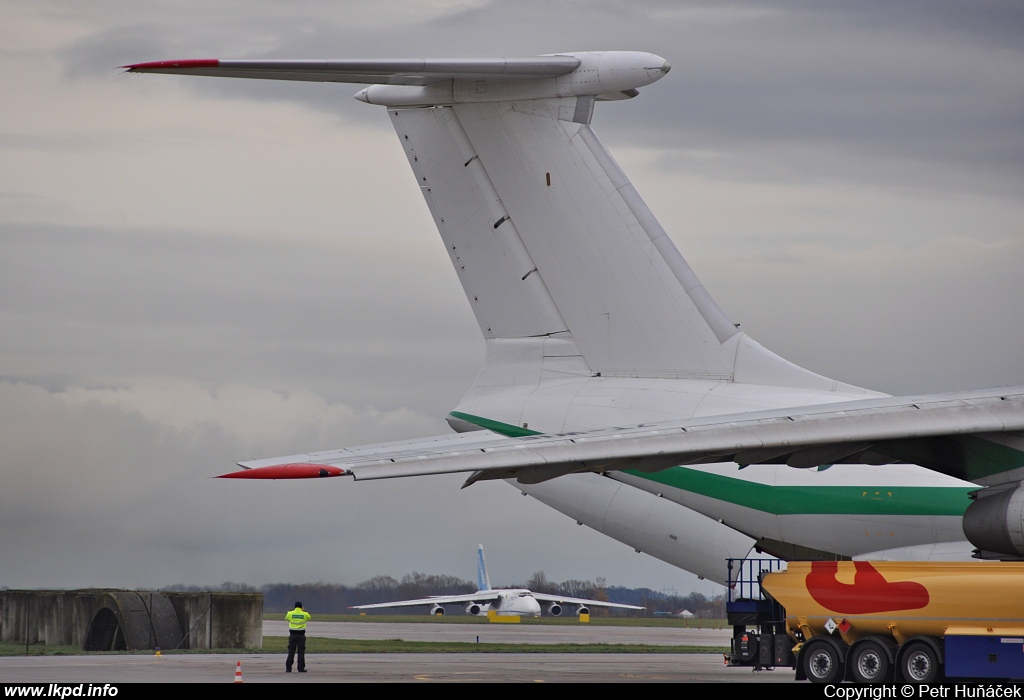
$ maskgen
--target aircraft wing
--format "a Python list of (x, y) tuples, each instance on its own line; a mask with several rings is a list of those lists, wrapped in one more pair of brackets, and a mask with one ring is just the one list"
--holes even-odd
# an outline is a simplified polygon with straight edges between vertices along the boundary
[(582, 63), (578, 57), (564, 55), (520, 58), (466, 59), (255, 60), (194, 59), (150, 62), (121, 66), (131, 73), (150, 73), (325, 82), (426, 86), (453, 79), (499, 79), (514, 80), (556, 77), (572, 72)]
[(475, 603), (496, 601), (500, 596), (502, 591), (481, 591), (476, 593), (450, 596), (436, 596), (420, 599), (354, 606), (349, 606), (353, 609), (370, 609), (404, 607), (410, 607), (422, 605), (441, 605), (457, 603)]
[(619, 604), (602, 601), (584, 599), (553, 595), (531, 592), (532, 595), (537, 601), (565, 604), (584, 605), (594, 607), (606, 607), (636, 610), (641, 610), (645, 607), (626, 604)]
[[(883, 464), (908, 461), (967, 481), (999, 480), (999, 474), (1024, 467), (1024, 387), (915, 396), (892, 397), (655, 423), (580, 432), (503, 437), (485, 430), (414, 441), (368, 446), (266, 460), (239, 463), (246, 471), (225, 475), (234, 478), (295, 478), (346, 474), (362, 480), (462, 472), (473, 472), (467, 484), (483, 479), (516, 478), (523, 483), (537, 483), (573, 472), (627, 470), (658, 471), (675, 465), (733, 461), (741, 465), (764, 463), (806, 468), (837, 463)], [(270, 475), (295, 468), (294, 477)], [(502, 425), (480, 418), (494, 431)]]

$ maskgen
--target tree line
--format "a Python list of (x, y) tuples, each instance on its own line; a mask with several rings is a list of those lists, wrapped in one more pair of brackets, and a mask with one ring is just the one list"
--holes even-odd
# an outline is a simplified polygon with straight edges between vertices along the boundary
[[(478, 589), (474, 583), (453, 576), (414, 572), (399, 579), (389, 576), (377, 576), (352, 586), (319, 582), (301, 584), (279, 583), (255, 587), (240, 583), (228, 582), (215, 587), (207, 587), (176, 585), (163, 589), (185, 591), (211, 590), (263, 592), (264, 610), (269, 613), (289, 611), (297, 600), (302, 601), (306, 609), (322, 614), (349, 614), (351, 606), (429, 597), (433, 595), (446, 596), (473, 593)], [(683, 595), (642, 588), (608, 586), (604, 578), (599, 577), (594, 581), (572, 579), (561, 582), (550, 581), (543, 571), (537, 571), (526, 582), (510, 584), (501, 588), (525, 588), (537, 592), (603, 601), (644, 606), (646, 610), (637, 614), (632, 611), (612, 611), (607, 614), (635, 616), (670, 615), (686, 610), (701, 618), (725, 618), (725, 596), (708, 597), (696, 591)], [(370, 612), (374, 614), (409, 614), (409, 610), (384, 609)], [(449, 613), (459, 614), (461, 610), (456, 606), (448, 606)], [(591, 614), (606, 614), (604, 610), (593, 609)]]

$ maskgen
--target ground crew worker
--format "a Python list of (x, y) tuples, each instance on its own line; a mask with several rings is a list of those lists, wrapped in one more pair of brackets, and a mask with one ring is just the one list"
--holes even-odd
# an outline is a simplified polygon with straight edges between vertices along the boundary
[(311, 619), (311, 615), (303, 610), (301, 601), (296, 601), (294, 609), (286, 614), (285, 618), (289, 624), (289, 632), (288, 653), (286, 663), (286, 672), (291, 672), (296, 651), (298, 651), (298, 673), (305, 673), (305, 649), (306, 641), (305, 634), (307, 622)]

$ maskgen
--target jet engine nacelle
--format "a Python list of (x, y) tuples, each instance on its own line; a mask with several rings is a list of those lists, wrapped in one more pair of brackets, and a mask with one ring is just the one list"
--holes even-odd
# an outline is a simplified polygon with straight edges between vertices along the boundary
[(465, 610), (466, 614), (478, 616), (483, 614), (484, 609), (482, 605), (476, 603), (472, 603), (467, 606)]
[(1002, 486), (985, 488), (973, 493), (976, 499), (965, 511), (963, 519), (963, 530), (968, 540), (979, 549), (975, 556), (984, 559), (1024, 558), (1024, 482)]
[(562, 611), (562, 607), (556, 603), (552, 603), (548, 608), (548, 613), (552, 616), (556, 617), (561, 615)]
[(431, 615), (442, 616), (445, 614), (445, 608), (439, 605), (434, 605), (429, 612)]
[(585, 615), (589, 615), (590, 611), (588, 607), (584, 605), (580, 605), (577, 609), (576, 614), (578, 616)]

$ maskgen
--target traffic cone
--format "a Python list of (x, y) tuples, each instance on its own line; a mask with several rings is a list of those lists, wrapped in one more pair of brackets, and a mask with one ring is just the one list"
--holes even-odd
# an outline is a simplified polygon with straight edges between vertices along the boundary
[(235, 675), (234, 679), (234, 683), (239, 684), (243, 683), (242, 672), (241, 667), (241, 663), (242, 662), (238, 661), (236, 667)]

